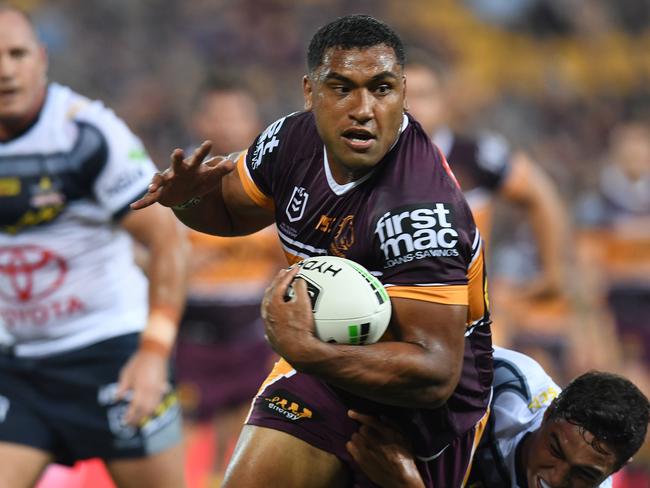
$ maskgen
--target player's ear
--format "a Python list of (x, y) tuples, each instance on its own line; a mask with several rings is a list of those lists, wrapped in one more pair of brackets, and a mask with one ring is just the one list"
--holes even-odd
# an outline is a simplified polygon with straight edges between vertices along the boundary
[(304, 105), (304, 109), (309, 112), (312, 108), (313, 104), (312, 100), (313, 92), (312, 82), (308, 74), (303, 77), (303, 87)]
[(404, 96), (403, 103), (403, 108), (404, 112), (408, 112), (409, 109), (407, 95), (407, 87), (406, 78), (404, 75), (402, 78)]

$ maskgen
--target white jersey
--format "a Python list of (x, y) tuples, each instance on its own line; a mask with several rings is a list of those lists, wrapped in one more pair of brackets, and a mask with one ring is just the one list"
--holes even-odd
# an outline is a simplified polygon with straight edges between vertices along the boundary
[[(561, 389), (535, 360), (521, 353), (494, 346), (494, 383), (492, 409), (489, 421), (473, 463), (473, 477), (477, 474), (482, 486), (493, 488), (525, 488), (518, 481), (516, 466), (516, 454), (518, 445), (527, 434), (538, 429), (542, 422), (544, 413)], [(611, 478), (608, 478), (599, 488), (611, 488)]]
[(155, 168), (141, 142), (115, 114), (100, 102), (87, 99), (58, 84), (51, 84), (48, 88), (45, 104), (35, 124), (16, 138), (0, 143), (0, 319), (19, 356), (39, 356), (63, 352), (127, 333), (141, 331), (146, 323), (148, 287), (146, 278), (134, 262), (131, 237), (119, 224), (119, 219), (128, 209), (128, 205), (145, 192)]

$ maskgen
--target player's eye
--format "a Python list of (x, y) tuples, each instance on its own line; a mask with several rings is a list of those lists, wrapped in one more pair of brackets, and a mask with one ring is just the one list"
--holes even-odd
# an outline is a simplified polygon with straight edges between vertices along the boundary
[(375, 88), (375, 93), (379, 95), (385, 95), (391, 92), (392, 88), (392, 86), (388, 84), (381, 84)]
[(550, 451), (552, 455), (558, 459), (564, 459), (564, 456), (561, 450), (555, 444), (551, 444), (550, 447)]
[(343, 95), (347, 94), (351, 91), (349, 87), (345, 85), (340, 84), (338, 85), (333, 85), (332, 88), (336, 93)]
[(14, 48), (16, 49), (11, 49), (9, 53), (12, 58), (17, 59), (24, 58), (28, 53), (29, 52), (25, 49), (19, 48)]

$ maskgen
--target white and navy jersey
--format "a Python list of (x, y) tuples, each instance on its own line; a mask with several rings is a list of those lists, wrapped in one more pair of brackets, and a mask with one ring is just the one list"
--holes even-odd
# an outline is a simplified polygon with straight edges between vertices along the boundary
[(41, 356), (70, 350), (123, 334), (142, 330), (146, 321), (148, 288), (146, 278), (134, 263), (131, 237), (118, 223), (129, 204), (145, 192), (155, 168), (141, 142), (115, 114), (100, 102), (87, 99), (58, 84), (51, 84), (38, 119), (28, 130), (11, 140), (0, 142), (0, 319), (13, 341), (16, 354), (22, 356)]
[[(524, 437), (539, 428), (542, 422), (544, 413), (561, 389), (535, 360), (521, 353), (494, 346), (494, 380), (492, 410), (486, 429), (474, 458), (469, 486), (479, 488), (526, 488), (526, 481), (517, 476), (516, 464), (517, 448)], [(611, 478), (599, 486), (605, 488), (611, 487)]]

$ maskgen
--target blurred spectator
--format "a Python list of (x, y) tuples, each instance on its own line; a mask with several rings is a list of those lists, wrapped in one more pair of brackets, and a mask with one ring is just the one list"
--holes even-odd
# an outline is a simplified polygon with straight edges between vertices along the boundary
[[(273, 354), (265, 339), (259, 309), (264, 291), (277, 271), (285, 262), (274, 231), (268, 228), (250, 236), (234, 238), (221, 238), (193, 231), (189, 232), (193, 250), (190, 263), (190, 279), (187, 304), (181, 323), (176, 359), (179, 388), (188, 426), (188, 455), (193, 449), (193, 439), (201, 439), (205, 428), (215, 436), (211, 486), (219, 486), (251, 401), (270, 368)], [(223, 155), (246, 148), (260, 131), (261, 125), (256, 103), (240, 80), (223, 75), (209, 78), (199, 90), (189, 125), (197, 144), (207, 139), (213, 142), (213, 154)]]
[[(565, 261), (564, 251), (568, 240), (566, 215), (555, 185), (524, 151), (513, 149), (503, 137), (489, 132), (464, 133), (455, 131), (448, 125), (450, 120), (448, 94), (450, 88), (445, 83), (442, 69), (424, 52), (413, 50), (409, 54), (406, 68), (407, 98), (410, 112), (445, 155), (466, 196), (484, 240), (489, 245), (492, 226), (492, 217), (495, 198), (500, 197), (510, 204), (523, 208), (526, 213), (525, 217), (534, 229), (540, 264), (538, 273), (524, 283), (520, 283), (509, 292), (518, 300), (559, 299), (564, 281), (562, 274)], [(506, 323), (499, 323), (497, 314), (497, 323), (493, 330), (496, 343), (508, 342)]]

